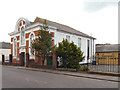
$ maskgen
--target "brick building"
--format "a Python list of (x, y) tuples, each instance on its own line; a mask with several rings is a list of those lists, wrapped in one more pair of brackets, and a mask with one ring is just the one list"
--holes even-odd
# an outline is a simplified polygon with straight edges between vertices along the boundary
[[(43, 26), (44, 20), (44, 19), (37, 17), (36, 18), (34, 21), (35, 22), (30, 22), (30, 21), (24, 18), (22, 18), (18, 19), (17, 23), (16, 24), (14, 32), (8, 34), (11, 36), (11, 46), (12, 62), (15, 63), (20, 63), (20, 55), (22, 52), (27, 53), (29, 53), (30, 57), (29, 56), (30, 60), (34, 60), (34, 62), (37, 62), (38, 60), (36, 56), (32, 55), (30, 47), (31, 47), (30, 44), (33, 39), (37, 38), (37, 36), (40, 29), (41, 31), (41, 26)], [(73, 41), (77, 46), (81, 48), (81, 49), (84, 53), (85, 59), (83, 62), (87, 62), (88, 59), (89, 61), (91, 56), (92, 58), (95, 52), (94, 39), (96, 39), (92, 37), (79, 31), (72, 28), (68, 26), (64, 25), (54, 22), (47, 20), (46, 21), (46, 22), (49, 28), (49, 33), (53, 34), (52, 35), (52, 41), (53, 45), (57, 45), (58, 47), (58, 43), (62, 41), (64, 39), (62, 38), (69, 40), (67, 41), (71, 42)], [(47, 63), (49, 59), (47, 60), (46, 58), (45, 65), (49, 64)]]

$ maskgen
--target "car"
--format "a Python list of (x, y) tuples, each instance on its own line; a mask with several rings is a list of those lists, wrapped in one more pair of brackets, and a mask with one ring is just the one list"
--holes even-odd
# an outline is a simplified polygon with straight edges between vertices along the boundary
[(5, 62), (9, 62), (9, 60), (5, 60)]

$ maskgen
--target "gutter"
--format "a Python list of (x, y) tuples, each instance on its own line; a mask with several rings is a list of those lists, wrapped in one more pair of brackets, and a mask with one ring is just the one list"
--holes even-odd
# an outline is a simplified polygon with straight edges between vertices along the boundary
[(56, 29), (59, 31), (60, 31), (72, 34), (84, 37), (90, 38), (95, 40), (97, 38), (94, 38), (90, 36), (87, 37), (87, 36), (82, 35), (74, 33), (73, 33), (66, 31), (65, 31), (61, 29)]

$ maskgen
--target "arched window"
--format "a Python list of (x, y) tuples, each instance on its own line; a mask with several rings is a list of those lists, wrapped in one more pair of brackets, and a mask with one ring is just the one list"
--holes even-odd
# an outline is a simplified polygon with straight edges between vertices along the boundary
[[(31, 46), (31, 45), (35, 37), (34, 38), (34, 34), (31, 34), (30, 37), (30, 48)], [(31, 47), (30, 52), (30, 54), (33, 55), (34, 51)]]
[(14, 56), (17, 56), (17, 41), (15, 37), (14, 40)]
[(23, 25), (21, 28), (21, 45), (24, 45), (25, 43), (25, 33), (23, 29), (24, 29)]
[(18, 31), (20, 31), (20, 41), (21, 45), (25, 45), (25, 33), (24, 29), (26, 28), (26, 22), (24, 20), (20, 20), (18, 24)]

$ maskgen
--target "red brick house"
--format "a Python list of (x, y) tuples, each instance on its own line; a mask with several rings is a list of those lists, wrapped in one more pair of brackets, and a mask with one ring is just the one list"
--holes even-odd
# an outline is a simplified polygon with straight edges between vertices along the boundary
[[(29, 60), (34, 60), (35, 64), (36, 63), (38, 62), (38, 58), (34, 55), (32, 54), (31, 45), (31, 41), (36, 38), (43, 25), (44, 21), (45, 20), (38, 17), (33, 21), (35, 22), (30, 22), (30, 21), (24, 18), (19, 18), (16, 24), (14, 32), (8, 34), (11, 36), (11, 49), (12, 59), (12, 63), (16, 63), (17, 64), (21, 63), (21, 59), (25, 58), (24, 56), (22, 57), (20, 56), (24, 53), (25, 54), (29, 54)], [(95, 46), (94, 41), (95, 38), (92, 37), (79, 31), (72, 28), (68, 26), (64, 25), (54, 22), (47, 20), (46, 22), (48, 25), (49, 29), (49, 33), (53, 34), (52, 35), (52, 41), (53, 45), (57, 45), (58, 47), (58, 43), (62, 41), (62, 40), (66, 38), (67, 40), (71, 42), (73, 41), (77, 46), (81, 48), (81, 49), (84, 53), (85, 58), (84, 62), (87, 62), (88, 58), (90, 61), (90, 58), (94, 55), (95, 49), (94, 44)], [(52, 60), (50, 63), (50, 58), (46, 59), (44, 65), (50, 65), (52, 61), (52, 65), (56, 66), (54, 65), (57, 63), (53, 59), (55, 56), (56, 55), (51, 55), (53, 56)]]

